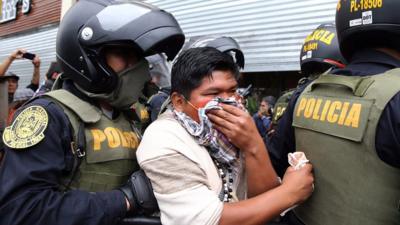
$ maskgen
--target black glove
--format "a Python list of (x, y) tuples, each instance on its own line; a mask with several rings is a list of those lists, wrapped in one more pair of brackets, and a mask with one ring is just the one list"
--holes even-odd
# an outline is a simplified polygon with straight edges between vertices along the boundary
[(153, 213), (159, 209), (150, 181), (145, 174), (143, 170), (140, 170), (133, 173), (124, 187), (119, 188), (125, 195), (128, 200), (130, 204), (130, 210), (135, 214), (149, 215)]

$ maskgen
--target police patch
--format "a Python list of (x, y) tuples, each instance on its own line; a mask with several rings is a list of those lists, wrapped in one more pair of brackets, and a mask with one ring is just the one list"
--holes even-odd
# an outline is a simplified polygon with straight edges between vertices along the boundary
[(7, 127), (4, 131), (3, 136), (3, 141), (5, 145), (11, 148), (18, 149), (24, 149), (35, 145), (45, 138), (44, 132), (47, 127), (48, 123), (48, 115), (46, 111), (43, 107), (39, 106), (30, 106), (22, 111), (15, 119), (11, 126)]

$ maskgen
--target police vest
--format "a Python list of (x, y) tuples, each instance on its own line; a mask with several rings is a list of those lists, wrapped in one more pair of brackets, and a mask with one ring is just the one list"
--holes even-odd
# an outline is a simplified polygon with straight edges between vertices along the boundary
[(295, 127), (296, 147), (297, 151), (304, 151), (313, 165), (315, 180), (315, 190), (310, 199), (295, 209), (295, 214), (307, 225), (400, 225), (399, 203), (400, 199), (400, 170), (390, 166), (379, 159), (375, 147), (375, 140), (377, 125), (383, 110), (392, 97), (400, 91), (400, 69), (395, 69), (379, 75), (364, 77), (332, 75), (323, 75), (306, 87), (297, 102), (293, 117), (293, 126)]
[(276, 103), (273, 111), (272, 122), (275, 126), (277, 124), (279, 120), (283, 115), (287, 107), (289, 102), (292, 95), (295, 90), (292, 90), (285, 93), (280, 97), (278, 99)]
[[(273, 125), (277, 125), (279, 120), (283, 115), (285, 111), (294, 92), (299, 89), (299, 87), (304, 85), (308, 82), (312, 80), (315, 80), (317, 77), (311, 75), (308, 77), (304, 77), (299, 80), (296, 88), (287, 91), (280, 97), (279, 97), (275, 105), (273, 113), (272, 121)], [(322, 74), (328, 74), (331, 70), (332, 69), (328, 69), (327, 71)]]
[[(130, 122), (122, 115), (114, 119), (110, 119), (104, 115), (99, 109), (80, 99), (71, 93), (61, 89), (44, 94), (46, 97), (55, 100), (63, 109), (70, 121), (74, 132), (74, 141), (71, 145), (71, 149), (76, 159), (77, 163), (76, 168), (69, 174), (64, 177), (62, 190), (77, 189), (93, 192), (104, 191), (110, 190), (119, 187), (125, 183), (133, 172), (139, 169), (136, 159), (136, 150), (140, 140), (140, 133), (132, 127)], [(83, 144), (79, 144), (79, 139), (83, 140)]]

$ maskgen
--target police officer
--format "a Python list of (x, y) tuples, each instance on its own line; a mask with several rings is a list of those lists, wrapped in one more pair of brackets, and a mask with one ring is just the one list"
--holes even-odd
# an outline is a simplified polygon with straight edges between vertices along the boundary
[[(284, 91), (282, 95), (278, 98), (274, 107), (272, 118), (272, 124), (273, 130), (274, 130), (278, 123), (278, 122), (284, 113), (286, 109), (290, 99), (295, 89), (289, 89), (291, 90)], [(270, 133), (271, 135), (274, 131), (271, 133)]]
[(300, 60), (301, 72), (305, 77), (299, 80), (297, 88), (293, 90), (284, 93), (277, 101), (273, 113), (274, 113), (272, 118), (273, 130), (269, 131), (269, 136), (266, 141), (272, 162), (278, 174), (282, 176), (288, 166), (287, 153), (295, 151), (294, 134), (294, 130), (291, 125), (292, 121), (292, 108), (287, 116), (285, 111), (288, 107), (288, 105), (292, 98), (293, 93), (296, 97), (303, 90), (305, 86), (320, 75), (328, 70), (335, 68), (343, 68), (345, 61), (340, 52), (336, 31), (336, 26), (332, 23), (326, 23), (320, 25), (306, 37), (302, 46), (300, 53)]
[[(343, 68), (345, 61), (340, 52), (336, 32), (336, 26), (332, 23), (326, 23), (320, 25), (311, 33), (305, 39), (300, 51), (300, 62), (301, 72), (305, 77), (299, 80), (298, 87), (314, 79), (324, 72), (332, 68)], [(273, 124), (276, 125), (282, 116), (295, 89), (286, 92), (278, 98), (277, 102), (274, 109), (274, 114), (272, 120)]]
[(149, 63), (150, 71), (154, 83), (158, 89), (156, 93), (149, 98), (146, 104), (150, 114), (150, 120), (151, 122), (157, 119), (157, 117), (161, 109), (161, 107), (164, 102), (168, 97), (170, 95), (171, 87), (170, 77), (171, 65), (167, 59), (164, 54), (158, 54), (147, 57), (146, 58)]
[(115, 224), (129, 213), (151, 213), (156, 207), (155, 199), (148, 184), (141, 173), (130, 176), (138, 167), (134, 153), (140, 140), (140, 134), (128, 117), (129, 111), (125, 111), (136, 102), (145, 82), (150, 79), (147, 62), (144, 56), (164, 51), (168, 57), (173, 58), (183, 44), (184, 36), (177, 22), (172, 15), (142, 2), (103, 0), (81, 0), (70, 9), (61, 22), (57, 37), (57, 59), (65, 73), (56, 81), (55, 87), (60, 89), (48, 93), (26, 104), (17, 114), (11, 126), (7, 127), (3, 135), (5, 146), (5, 155), (0, 172), (0, 224)]
[(400, 103), (400, 45), (398, 41), (400, 34), (399, 30), (400, 22), (398, 14), (400, 2), (395, 0), (375, 1), (365, 4), (359, 1), (340, 0), (337, 7), (336, 20), (340, 49), (349, 64), (343, 69), (334, 69), (330, 74), (321, 76), (306, 87), (301, 95), (297, 94), (289, 103), (293, 117), (293, 127), (295, 125), (296, 149), (304, 151), (315, 167), (315, 192), (309, 201), (294, 210), (298, 219), (307, 225), (322, 224), (326, 225), (337, 224), (345, 225), (362, 224), (370, 225), (375, 224), (396, 225), (400, 224), (399, 202), (400, 195), (400, 115), (398, 110)]

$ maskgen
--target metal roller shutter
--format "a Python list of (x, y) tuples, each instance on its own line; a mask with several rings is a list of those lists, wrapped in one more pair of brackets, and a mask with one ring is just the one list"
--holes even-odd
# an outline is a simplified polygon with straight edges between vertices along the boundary
[[(58, 24), (48, 27), (43, 27), (39, 30), (35, 30), (31, 32), (22, 34), (17, 36), (14, 35), (9, 37), (0, 39), (0, 61), (2, 61), (12, 53), (15, 50), (19, 48), (23, 48), (32, 53), (36, 54), (40, 57), (41, 61), (41, 81), (43, 81), (51, 61), (56, 61), (56, 51), (55, 47), (56, 43), (56, 36), (58, 28)], [(30, 60), (24, 59), (19, 60), (15, 60), (10, 66), (9, 70), (15, 73), (20, 76), (19, 87), (24, 87), (29, 84), (32, 76), (33, 70), (33, 66)]]
[(291, 71), (300, 69), (299, 64), (299, 54), (301, 46), (305, 37), (321, 23), (334, 22), (337, 0), (225, 0), (145, 0), (145, 2), (152, 4), (171, 13), (176, 17), (187, 37), (206, 35), (224, 35), (231, 36), (238, 40), (245, 54), (246, 60), (245, 72)]

